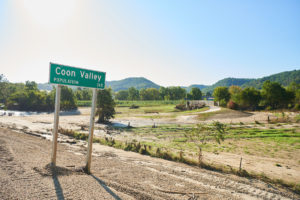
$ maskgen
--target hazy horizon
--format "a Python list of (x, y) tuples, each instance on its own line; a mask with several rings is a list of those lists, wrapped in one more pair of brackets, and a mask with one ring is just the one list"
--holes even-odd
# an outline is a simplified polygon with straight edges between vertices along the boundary
[(300, 69), (300, 2), (292, 0), (282, 1), (211, 1), (169, 1), (128, 1), (114, 0), (110, 1), (50, 0), (43, 1), (35, 0), (12, 1), (0, 0), (0, 70), (0, 74), (4, 74), (10, 82), (22, 82), (29, 80), (44, 83), (48, 82), (50, 62), (107, 72), (107, 81), (119, 80), (130, 77), (144, 77), (161, 86), (188, 86), (192, 84), (210, 85), (222, 79), (230, 77), (239, 78), (260, 78), (282, 72)]

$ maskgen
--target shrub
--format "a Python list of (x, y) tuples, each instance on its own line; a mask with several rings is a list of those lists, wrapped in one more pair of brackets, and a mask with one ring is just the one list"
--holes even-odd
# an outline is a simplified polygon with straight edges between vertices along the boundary
[(177, 104), (175, 108), (179, 110), (186, 110), (186, 105), (184, 104)]
[(295, 103), (294, 110), (299, 111), (300, 111), (300, 104), (297, 103), (296, 105)]
[(131, 109), (136, 109), (140, 107), (134, 104), (133, 104), (128, 108)]
[(234, 102), (231, 100), (227, 103), (227, 108), (231, 109), (236, 110), (238, 109), (238, 105)]

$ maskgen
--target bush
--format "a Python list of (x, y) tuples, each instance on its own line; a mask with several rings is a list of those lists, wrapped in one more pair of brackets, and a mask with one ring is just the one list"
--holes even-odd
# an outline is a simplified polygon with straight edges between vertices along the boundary
[(111, 88), (107, 89), (106, 87), (106, 89), (98, 91), (97, 106), (97, 110), (96, 114), (98, 115), (98, 123), (106, 123), (110, 120), (108, 119), (114, 118), (115, 113), (116, 113), (114, 108), (116, 104), (115, 103), (112, 97), (112, 93)]
[(134, 104), (133, 104), (128, 108), (131, 109), (138, 109), (140, 107), (138, 106)]
[(234, 102), (231, 100), (227, 103), (227, 108), (231, 109), (236, 110), (238, 109), (238, 105)]
[(177, 104), (175, 108), (179, 110), (183, 111), (187, 109), (185, 104)]
[(299, 111), (300, 111), (300, 104), (297, 103), (296, 105), (295, 103), (294, 110)]

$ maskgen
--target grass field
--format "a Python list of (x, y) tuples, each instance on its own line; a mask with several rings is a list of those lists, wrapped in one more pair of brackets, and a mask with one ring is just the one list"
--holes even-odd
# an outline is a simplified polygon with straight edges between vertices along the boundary
[[(208, 138), (208, 142), (202, 146), (204, 151), (218, 153), (218, 152), (243, 153), (251, 155), (261, 155), (269, 157), (273, 157), (278, 156), (286, 158), (291, 156), (294, 151), (300, 150), (300, 133), (293, 128), (287, 129), (270, 129), (248, 128), (242, 126), (236, 127), (227, 125), (225, 139), (225, 141), (220, 145), (214, 142), (213, 138)], [(196, 153), (198, 150), (196, 143), (188, 140), (184, 133), (191, 130), (194, 127), (191, 125), (161, 125), (156, 128), (150, 126), (131, 128), (118, 128), (122, 131), (125, 131), (131, 133), (133, 140), (142, 142), (140, 143), (162, 148), (178, 151), (183, 150), (189, 153)]]
[[(196, 114), (196, 113), (205, 111), (209, 109), (209, 107), (204, 107), (200, 109), (191, 110), (185, 111), (181, 111), (175, 108), (175, 105), (170, 104), (166, 104), (164, 105), (144, 106), (134, 109), (130, 109), (130, 107), (116, 107), (116, 118), (132, 117), (149, 118), (153, 118), (157, 119), (164, 118), (173, 118), (180, 115), (189, 114)], [(163, 112), (163, 115), (159, 115), (157, 114), (162, 114)]]
[[(121, 101), (116, 108), (116, 120), (131, 120), (142, 123), (136, 127), (124, 128), (109, 126), (108, 134), (100, 135), (94, 137), (94, 142), (98, 142), (104, 145), (108, 145), (113, 147), (161, 158), (185, 163), (193, 165), (200, 165), (205, 168), (222, 171), (244, 176), (249, 176), (262, 179), (271, 182), (287, 186), (300, 193), (299, 174), (291, 170), (298, 170), (300, 163), (300, 127), (299, 123), (300, 115), (295, 113), (287, 112), (284, 114), (280, 111), (269, 112), (261, 118), (256, 118), (264, 112), (256, 112), (256, 113), (236, 111), (224, 108), (220, 110), (212, 112), (200, 113), (209, 109), (208, 107), (189, 111), (180, 111), (175, 108), (176, 103), (181, 102), (169, 101)], [(226, 119), (225, 126), (225, 140), (219, 144), (211, 137), (206, 137), (207, 141), (203, 144), (198, 140), (191, 140), (186, 133), (190, 131), (199, 123), (209, 126), (213, 121)], [(87, 134), (79, 132), (65, 133), (78, 139), (87, 139)], [(143, 125), (143, 121), (154, 120), (158, 122), (155, 127)], [(242, 171), (238, 169), (238, 163), (241, 156), (245, 161), (245, 167)], [(199, 143), (203, 153), (203, 160), (199, 161)], [(193, 119), (193, 123), (179, 123), (178, 120), (185, 119), (180, 122), (191, 122), (188, 120)], [(268, 115), (272, 116), (269, 122), (266, 120)], [(134, 109), (129, 108), (133, 105), (139, 106)], [(249, 120), (241, 121), (241, 118), (249, 118)], [(222, 157), (216, 160), (216, 156)], [(168, 123), (158, 123), (161, 121)], [(284, 177), (280, 176), (284, 173)], [(297, 178), (293, 178), (294, 174)]]
[[(165, 159), (182, 162), (193, 165), (200, 165), (205, 168), (222, 171), (244, 176), (249, 176), (262, 179), (266, 181), (287, 186), (296, 192), (300, 192), (299, 175), (295, 170), (299, 172), (300, 160), (300, 115), (292, 112), (272, 111), (267, 113), (263, 112), (242, 112), (223, 108), (217, 111), (201, 113), (209, 109), (208, 107), (189, 111), (181, 111), (174, 108), (181, 101), (119, 101), (116, 108), (116, 119), (127, 120), (141, 121), (141, 125), (129, 128), (119, 128), (110, 126), (110, 135), (100, 136), (96, 136), (94, 141), (109, 146)], [(196, 125), (196, 123), (201, 123), (208, 126), (215, 121), (223, 120), (226, 127), (225, 140), (219, 144), (215, 141), (213, 137), (207, 137), (206, 142), (202, 144), (199, 140), (191, 140), (186, 133), (192, 130)], [(144, 120), (154, 120), (157, 122), (156, 127), (142, 125)], [(238, 169), (238, 162), (242, 156), (245, 161), (245, 167), (242, 171)], [(199, 161), (199, 143), (203, 153), (203, 160)], [(76, 133), (73, 137), (80, 138), (86, 138), (86, 135)], [(139, 106), (134, 109), (129, 108), (133, 105)], [(173, 123), (158, 123), (161, 121)], [(194, 123), (189, 123), (192, 118)], [(270, 115), (270, 121), (266, 120)]]
[[(182, 100), (169, 100), (151, 101), (124, 101), (116, 100), (116, 106), (119, 107), (129, 107), (133, 105), (145, 107), (159, 106), (164, 105), (174, 105), (178, 104), (182, 102)], [(77, 106), (80, 107), (90, 107), (91, 105), (91, 100), (89, 101), (84, 100), (80, 100), (78, 101), (77, 102)]]

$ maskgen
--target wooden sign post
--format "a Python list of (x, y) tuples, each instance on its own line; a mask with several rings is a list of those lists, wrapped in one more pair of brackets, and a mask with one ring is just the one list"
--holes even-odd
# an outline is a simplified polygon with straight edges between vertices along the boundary
[(87, 173), (90, 173), (91, 162), (92, 152), (93, 136), (94, 128), (95, 110), (97, 98), (97, 89), (94, 88), (93, 90), (92, 105), (90, 119), (89, 133), (88, 144), (87, 154), (86, 165), (85, 170), (86, 168)]
[(51, 164), (55, 166), (56, 164), (56, 158), (57, 146), (58, 128), (59, 121), (60, 103), (61, 85), (57, 85), (56, 91), (55, 104), (54, 122), (53, 130), (52, 132), (53, 136), (52, 141), (52, 149), (51, 160)]

